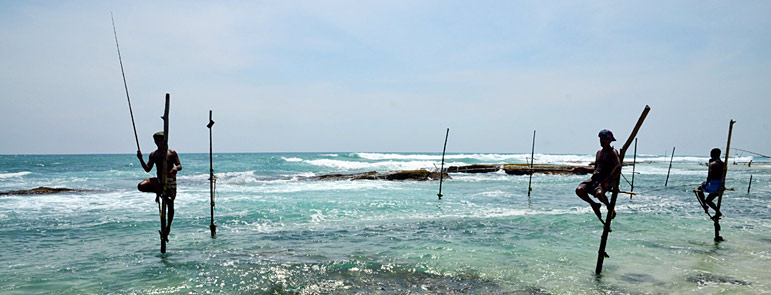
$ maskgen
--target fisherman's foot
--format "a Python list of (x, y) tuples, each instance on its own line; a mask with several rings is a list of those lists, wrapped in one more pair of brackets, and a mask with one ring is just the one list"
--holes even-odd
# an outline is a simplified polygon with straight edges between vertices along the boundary
[(722, 213), (718, 212), (713, 216), (710, 218), (713, 220), (718, 220), (722, 215)]
[(165, 233), (159, 230), (159, 233), (162, 238), (165, 242), (169, 242), (168, 235), (168, 233)]

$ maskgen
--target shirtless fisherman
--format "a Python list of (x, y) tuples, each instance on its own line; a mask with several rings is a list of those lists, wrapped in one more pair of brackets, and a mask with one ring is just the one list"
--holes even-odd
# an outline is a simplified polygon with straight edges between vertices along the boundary
[[(162, 173), (160, 166), (163, 160), (160, 150), (168, 145), (164, 140), (164, 132), (160, 131), (153, 135), (154, 141), (158, 148), (150, 154), (148, 162), (145, 164), (141, 151), (137, 150), (137, 156), (146, 172), (151, 172), (153, 165), (159, 165), (156, 169), (157, 177), (150, 178), (146, 179), (138, 184), (138, 190), (144, 192), (151, 192), (156, 194), (155, 200), (157, 204), (162, 193), (162, 187), (160, 180)], [(168, 206), (168, 223), (166, 228), (162, 234), (165, 240), (168, 241), (168, 236), (174, 215), (174, 200), (176, 196), (176, 176), (177, 172), (182, 170), (182, 168), (177, 152), (171, 149), (167, 149), (166, 159), (167, 163), (167, 180), (168, 198), (166, 199)]]
[[(596, 156), (594, 172), (591, 178), (581, 183), (576, 189), (576, 194), (583, 200), (590, 204), (594, 212), (600, 221), (604, 224), (600, 210), (601, 204), (594, 202), (589, 196), (590, 193), (609, 208), (609, 203), (608, 199), (605, 195), (606, 192), (612, 189), (612, 182), (619, 174), (621, 170), (621, 165), (619, 156), (617, 150), (610, 146), (611, 142), (616, 140), (609, 129), (604, 129), (599, 132), (600, 144), (602, 149), (596, 152)], [(611, 218), (615, 218), (615, 210), (611, 213)]]
[[(716, 213), (712, 218), (713, 220), (718, 218), (722, 215), (716, 204), (712, 201), (718, 196), (718, 193), (722, 186), (722, 181), (724, 165), (724, 162), (720, 160), (721, 150), (718, 148), (713, 148), (710, 154), (711, 158), (708, 165), (708, 176), (706, 181), (704, 182), (696, 189), (698, 197), (702, 206), (707, 214), (709, 206), (714, 209)], [(705, 200), (704, 191), (709, 194)]]

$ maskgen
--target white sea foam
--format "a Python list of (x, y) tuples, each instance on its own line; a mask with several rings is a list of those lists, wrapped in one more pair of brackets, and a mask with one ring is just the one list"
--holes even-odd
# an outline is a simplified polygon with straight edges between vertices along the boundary
[(391, 190), (397, 190), (400, 188), (392, 182), (386, 181), (378, 181), (373, 180), (369, 181), (304, 181), (300, 182), (290, 181), (265, 183), (265, 185), (257, 186), (249, 186), (240, 189), (241, 192), (253, 194), (272, 193), (290, 193), (303, 192), (326, 191), (352, 191), (371, 190), (375, 189), (380, 190), (386, 189)]
[[(455, 154), (445, 155), (445, 159), (460, 160), (466, 159), (489, 163), (504, 163), (518, 162), (525, 163), (530, 161), (530, 154), (495, 154), (491, 153), (483, 154)], [(412, 154), (378, 153), (354, 153), (360, 158), (370, 160), (428, 160), (441, 161), (442, 156), (437, 154)], [(536, 163), (588, 163), (594, 160), (594, 155), (561, 155), (535, 154), (534, 158)]]
[(0, 173), (0, 179), (5, 179), (9, 178), (20, 177), (31, 174), (31, 172), (25, 171), (21, 172), (11, 173)]
[[(365, 169), (378, 170), (397, 170), (434, 169), (435, 165), (438, 169), (439, 163), (432, 161), (387, 161), (371, 162), (349, 161), (330, 159), (319, 159), (315, 160), (307, 160), (303, 162), (316, 166), (327, 167), (343, 170), (361, 170)], [(444, 167), (467, 165), (466, 163), (460, 162), (454, 162), (450, 163), (446, 162)]]
[(295, 157), (285, 158), (287, 157), (281, 157), (281, 159), (285, 160), (287, 162), (302, 162), (303, 160), (303, 159)]

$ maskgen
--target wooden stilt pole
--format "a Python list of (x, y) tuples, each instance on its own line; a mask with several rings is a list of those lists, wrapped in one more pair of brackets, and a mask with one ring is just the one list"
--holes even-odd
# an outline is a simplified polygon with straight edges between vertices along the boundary
[(437, 195), (440, 200), (443, 196), (441, 192), (442, 190), (443, 176), (444, 172), (443, 168), (445, 155), (446, 147), (447, 142), (449, 134), (449, 128), (447, 128), (445, 141), (444, 144), (442, 156), (440, 172), (440, 181), (439, 192)]
[(669, 165), (667, 176), (665, 182), (665, 187), (667, 187), (668, 181), (669, 178), (672, 165), (672, 163), (675, 151), (675, 147), (673, 147), (673, 149)]
[(748, 185), (747, 194), (750, 194), (751, 185), (753, 176), (751, 175)]
[(209, 177), (210, 183), (210, 203), (211, 219), (210, 226), (211, 236), (215, 238), (216, 232), (216, 226), (214, 223), (214, 210), (215, 204), (214, 199), (215, 195), (215, 191), (214, 189), (216, 180), (214, 175), (213, 164), (212, 131), (212, 126), (214, 125), (214, 121), (212, 119), (212, 112), (210, 109), (209, 114), (209, 122), (206, 127), (209, 128), (210, 142), (210, 179)]
[[(634, 191), (634, 183), (636, 164), (637, 145), (637, 138), (635, 138), (634, 154), (633, 159), (633, 169), (632, 173), (631, 182), (630, 187), (631, 185), (630, 192), (632, 192)], [(631, 199), (632, 195), (630, 195), (630, 197)]]
[(534, 130), (533, 135), (532, 147), (531, 152), (530, 174), (529, 178), (528, 189), (528, 196), (529, 198), (532, 190), (531, 181), (532, 183), (532, 176), (534, 172), (534, 150), (536, 134), (536, 130)]
[[(598, 258), (595, 270), (596, 274), (601, 274), (602, 268), (604, 262), (604, 258), (609, 257), (605, 250), (607, 243), (608, 235), (611, 229), (612, 213), (614, 210), (619, 190), (620, 173), (613, 181), (613, 190), (609, 209), (607, 214), (598, 254)], [(632, 132), (620, 151), (619, 158), (622, 164), (627, 149), (631, 143), (633, 138), (635, 138), (647, 115), (650, 110), (650, 106), (646, 105)]]
[(161, 200), (161, 213), (160, 211), (161, 227), (160, 235), (161, 243), (161, 253), (166, 253), (166, 242), (168, 234), (168, 230), (166, 217), (167, 209), (167, 200), (170, 196), (168, 190), (168, 168), (167, 157), (168, 149), (169, 127), (169, 118), (170, 94), (166, 93), (165, 100), (165, 108), (163, 117), (164, 145), (159, 151), (162, 156), (162, 160), (158, 169), (161, 169), (160, 177), (159, 181), (162, 189)]
[[(722, 178), (721, 187), (718, 193), (718, 201), (717, 205), (718, 211), (720, 211), (722, 200), (723, 193), (726, 189), (725, 187), (725, 183), (727, 172), (729, 158), (730, 148), (732, 133), (733, 126), (735, 122), (732, 118), (729, 123), (729, 130), (726, 149), (725, 154), (724, 168)], [(719, 223), (720, 217), (716, 217), (712, 218), (714, 222), (715, 233), (714, 242), (720, 242), (725, 240), (719, 235), (720, 227)]]

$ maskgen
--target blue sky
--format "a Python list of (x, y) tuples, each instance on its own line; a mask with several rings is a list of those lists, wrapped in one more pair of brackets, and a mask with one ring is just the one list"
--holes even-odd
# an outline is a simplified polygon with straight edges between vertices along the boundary
[(208, 152), (208, 110), (214, 111), (214, 147), (220, 152), (392, 151), (441, 152), (445, 128), (451, 128), (448, 152), (529, 152), (533, 129), (538, 130), (537, 153), (591, 153), (598, 148), (597, 131), (607, 127), (623, 142), (646, 104), (653, 108), (638, 136), (640, 153), (663, 154), (676, 145), (678, 154), (707, 155), (712, 147), (725, 147), (729, 119), (737, 119), (732, 146), (771, 155), (771, 82), (771, 1), (675, 1), (616, 2), (580, 1), (561, 2), (479, 1), (170, 1), (158, 2), (97, 1), (0, 1), (0, 137), (0, 154), (134, 153), (136, 149), (109, 16), (114, 14), (140, 141), (144, 153), (154, 149), (150, 134), (162, 128), (163, 96), (171, 92), (171, 146), (181, 152)]

